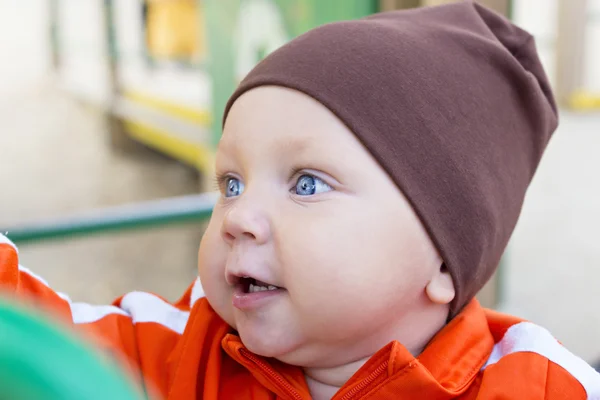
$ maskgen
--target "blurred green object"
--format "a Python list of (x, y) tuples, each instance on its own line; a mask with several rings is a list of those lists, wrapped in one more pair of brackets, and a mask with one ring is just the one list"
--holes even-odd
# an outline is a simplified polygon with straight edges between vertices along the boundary
[(199, 222), (206, 220), (210, 217), (217, 198), (217, 194), (211, 193), (184, 196), (113, 207), (90, 211), (83, 214), (37, 222), (32, 224), (16, 227), (3, 227), (0, 231), (17, 244), (29, 243), (43, 240), (85, 236), (98, 233), (117, 232), (134, 229), (145, 229), (173, 224)]
[(134, 389), (124, 373), (117, 368), (112, 362), (96, 354), (75, 336), (37, 316), (22, 307), (0, 300), (0, 399), (5, 400), (124, 400), (144, 399), (146, 397)]

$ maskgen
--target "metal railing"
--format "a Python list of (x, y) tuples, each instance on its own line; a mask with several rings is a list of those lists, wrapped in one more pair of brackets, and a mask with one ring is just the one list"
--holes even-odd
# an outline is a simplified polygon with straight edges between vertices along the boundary
[(21, 226), (0, 228), (1, 232), (18, 245), (46, 240), (72, 238), (110, 232), (156, 227), (174, 224), (204, 221), (210, 217), (218, 195), (214, 193), (201, 194), (149, 201), (100, 209), (61, 218), (49, 219)]

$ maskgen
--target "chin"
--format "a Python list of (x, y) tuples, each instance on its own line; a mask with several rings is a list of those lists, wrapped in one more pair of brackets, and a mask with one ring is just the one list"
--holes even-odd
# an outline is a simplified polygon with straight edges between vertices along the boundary
[(299, 367), (306, 367), (314, 365), (320, 365), (320, 354), (315, 354), (314, 349), (310, 349), (303, 345), (299, 341), (293, 342), (290, 340), (285, 341), (279, 340), (269, 340), (269, 338), (258, 338), (253, 336), (243, 335), (239, 335), (245, 347), (253, 353), (263, 357), (275, 359), (286, 364)]
[(242, 343), (252, 352), (258, 355), (265, 357), (281, 359), (286, 355), (294, 351), (298, 346), (293, 341), (289, 335), (276, 329), (260, 328), (262, 329), (253, 329), (244, 323), (238, 330)]
[(279, 354), (278, 349), (259, 340), (255, 340), (246, 338), (242, 335), (240, 335), (241, 340), (245, 347), (253, 353), (263, 357), (272, 358), (276, 358)]

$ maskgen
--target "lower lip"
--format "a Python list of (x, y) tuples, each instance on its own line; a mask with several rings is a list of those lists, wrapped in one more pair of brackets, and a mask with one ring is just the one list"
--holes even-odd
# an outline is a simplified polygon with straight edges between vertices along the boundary
[(257, 308), (264, 305), (273, 300), (284, 292), (284, 289), (269, 290), (251, 293), (245, 293), (241, 287), (236, 287), (233, 296), (232, 302), (233, 306), (241, 310), (248, 310)]

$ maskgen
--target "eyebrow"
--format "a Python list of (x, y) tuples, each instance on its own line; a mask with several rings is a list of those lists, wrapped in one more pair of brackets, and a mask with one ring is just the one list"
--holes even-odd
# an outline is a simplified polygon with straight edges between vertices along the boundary
[[(294, 137), (290, 139), (278, 139), (272, 144), (275, 146), (280, 147), (280, 152), (287, 153), (292, 151), (296, 154), (301, 154), (305, 152), (313, 150), (315, 148), (314, 143), (314, 138), (307, 138), (303, 136), (301, 137)], [(229, 140), (221, 140), (217, 146), (217, 150), (227, 156), (234, 156), (240, 149), (239, 145), (233, 141)]]
[(315, 147), (312, 139), (307, 139), (305, 136), (300, 138), (295, 138), (291, 140), (284, 141), (282, 147), (283, 151), (288, 152), (294, 151), (295, 154), (301, 154), (311, 150)]

